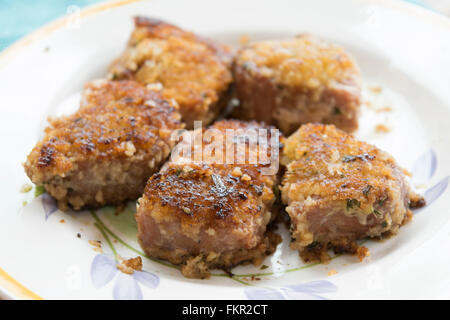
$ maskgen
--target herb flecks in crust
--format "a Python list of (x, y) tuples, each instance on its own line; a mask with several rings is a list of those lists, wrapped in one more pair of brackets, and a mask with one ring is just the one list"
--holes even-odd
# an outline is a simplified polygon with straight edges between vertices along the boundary
[[(251, 152), (262, 152), (257, 143), (247, 145), (245, 160), (238, 164), (210, 160), (210, 153), (203, 153), (204, 163), (197, 163), (188, 157), (182, 159), (169, 161), (159, 173), (153, 175), (149, 180), (143, 196), (139, 201), (137, 216), (140, 244), (149, 256), (164, 259), (179, 265), (184, 276), (194, 278), (209, 278), (209, 269), (216, 268), (227, 270), (238, 264), (250, 262), (258, 266), (265, 256), (273, 252), (281, 238), (268, 230), (267, 226), (275, 217), (276, 211), (274, 207), (275, 201), (274, 187), (278, 182), (276, 173), (267, 175), (262, 174), (262, 170), (272, 164), (255, 164), (249, 162)], [(230, 129), (235, 129), (233, 138), (234, 143), (248, 140), (238, 130), (271, 129), (263, 124), (233, 120), (221, 120), (206, 130), (217, 130), (223, 133)], [(223, 141), (203, 141), (203, 150), (207, 150), (211, 147), (222, 147)], [(267, 148), (267, 159), (271, 159), (271, 149)], [(238, 152), (236, 147), (233, 152)]]
[(359, 247), (355, 241), (368, 237), (382, 237), (388, 234), (396, 234), (401, 226), (410, 220), (410, 205), (423, 202), (422, 198), (411, 191), (401, 169), (390, 155), (372, 145), (360, 141), (331, 125), (309, 124), (303, 126), (295, 133), (285, 140), (285, 146), (283, 150), (282, 161), (287, 167), (282, 183), (282, 198), (292, 222), (291, 228), (293, 240), (291, 247), (298, 250), (304, 259), (310, 261), (315, 260), (328, 261), (327, 250), (332, 249), (336, 252), (346, 252), (358, 255), (361, 259), (368, 255), (366, 249)]
[(57, 199), (59, 208), (66, 211), (69, 206), (76, 210), (88, 207), (99, 207), (109, 204), (113, 205), (122, 203), (127, 200), (134, 200), (142, 194), (147, 180), (158, 169), (168, 156), (174, 143), (171, 139), (172, 132), (184, 128), (174, 104), (166, 100), (157, 92), (148, 89), (136, 82), (128, 81), (118, 81), (94, 80), (85, 85), (79, 110), (72, 115), (51, 119), (50, 124), (45, 130), (45, 136), (33, 149), (24, 165), (26, 173), (34, 183), (44, 188), (52, 196)]

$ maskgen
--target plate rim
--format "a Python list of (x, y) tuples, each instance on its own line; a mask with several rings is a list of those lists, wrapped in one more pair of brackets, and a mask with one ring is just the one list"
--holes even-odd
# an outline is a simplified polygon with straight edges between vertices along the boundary
[[(25, 49), (34, 42), (41, 39), (64, 26), (70, 18), (70, 16), (66, 15), (49, 22), (27, 35), (19, 39), (5, 49), (0, 54), (0, 67), (7, 65), (8, 61), (21, 51)], [(11, 300), (25, 299), (36, 300), (44, 300), (44, 298), (40, 296), (25, 286), (0, 267), (0, 299)], [(136, 2), (142, 2), (145, 0), (109, 0), (84, 7), (80, 11), (80, 19), (104, 11)]]
[[(71, 19), (70, 15), (65, 15), (49, 22), (14, 42), (0, 53), (0, 68), (4, 66), (19, 53), (35, 42), (40, 40), (62, 27)], [(360, 2), (370, 3), (378, 6), (391, 8), (401, 13), (408, 12), (415, 15), (426, 23), (430, 23), (437, 26), (445, 28), (450, 32), (450, 19), (444, 15), (432, 10), (421, 7), (405, 1), (387, 0), (357, 0)], [(0, 267), (0, 299), (10, 299), (12, 300), (19, 299), (44, 300), (45, 299), (32, 291), (18, 281)], [(129, 4), (141, 2), (149, 2), (153, 0), (107, 0), (102, 2), (84, 7), (80, 11), (80, 19), (111, 9), (124, 6)]]
[[(70, 19), (70, 16), (66, 15), (49, 22), (32, 32), (19, 39), (9, 46), (0, 52), (0, 67), (8, 62), (8, 58), (12, 57), (21, 50), (25, 49), (29, 45), (33, 42), (42, 38), (50, 34), (58, 29)], [(389, 0), (357, 0), (360, 2), (372, 3), (376, 5), (385, 6), (402, 11), (407, 10), (410, 12), (427, 19), (431, 23), (437, 25), (442, 25), (450, 29), (450, 18), (440, 13), (405, 1)], [(153, 0), (106, 0), (106, 1), (84, 7), (80, 11), (80, 19), (110, 9), (127, 5), (132, 3), (143, 2), (149, 2)]]
[(13, 300), (20, 299), (43, 300), (43, 298), (23, 285), (9, 274), (2, 268), (0, 266), (0, 298), (3, 299)]

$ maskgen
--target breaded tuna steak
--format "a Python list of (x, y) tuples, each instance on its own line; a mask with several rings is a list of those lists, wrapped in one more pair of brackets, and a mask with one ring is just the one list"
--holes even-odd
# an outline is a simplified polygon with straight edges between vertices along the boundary
[(59, 207), (64, 210), (70, 205), (75, 210), (87, 207), (97, 207), (109, 204), (118, 204), (126, 200), (137, 199), (142, 193), (149, 177), (158, 170), (168, 156), (173, 145), (171, 138), (172, 131), (183, 128), (179, 114), (169, 102), (161, 98), (160, 94), (149, 90), (136, 82), (126, 81), (111, 82), (104, 80), (98, 80), (87, 84), (84, 90), (80, 109), (72, 115), (50, 120), (50, 126), (45, 129), (45, 136), (33, 149), (24, 165), (27, 174), (33, 183), (44, 186), (48, 193), (58, 200)]
[(229, 48), (206, 39), (159, 20), (141, 17), (135, 17), (135, 28), (123, 53), (110, 67), (109, 74), (110, 79), (133, 79), (139, 82), (159, 89), (166, 99), (175, 99), (178, 104), (181, 115), (188, 128), (192, 128), (194, 120), (201, 120), (205, 126), (212, 122), (226, 105), (228, 94), (228, 88), (232, 80), (231, 71), (231, 53)]
[[(139, 199), (137, 214), (138, 238), (141, 246), (149, 256), (164, 259), (181, 266), (181, 271), (184, 276), (191, 278), (209, 278), (209, 269), (214, 268), (228, 269), (240, 263), (249, 262), (260, 264), (265, 256), (272, 253), (280, 240), (279, 236), (266, 230), (268, 225), (274, 218), (276, 213), (273, 206), (276, 197), (272, 189), (277, 183), (277, 174), (263, 175), (261, 170), (269, 164), (250, 164), (248, 160), (241, 164), (196, 163), (185, 158), (180, 161), (171, 161), (165, 165), (161, 171), (149, 179), (143, 197)], [(217, 122), (205, 132), (216, 130), (223, 133), (228, 129), (255, 129), (267, 128), (254, 122), (250, 123), (229, 120)], [(234, 132), (231, 141), (240, 141), (247, 139), (246, 133)], [(204, 138), (203, 150), (207, 150), (214, 143)], [(261, 149), (250, 147), (246, 152), (261, 152)], [(204, 153), (204, 160), (209, 156)]]
[(361, 98), (361, 80), (360, 73), (355, 61), (345, 50), (338, 46), (309, 35), (301, 35), (292, 39), (255, 42), (244, 47), (238, 52), (234, 66), (234, 72), (237, 95), (241, 105), (235, 109), (234, 114), (238, 118), (262, 121), (276, 126), (286, 135), (296, 131), (301, 124), (316, 122), (334, 124), (339, 128), (349, 132), (356, 130), (358, 126), (358, 116)]
[(292, 243), (291, 248), (300, 250), (300, 255), (307, 261), (319, 259), (323, 261), (327, 259), (326, 249), (332, 248), (337, 252), (359, 253), (361, 259), (365, 254), (365, 248), (359, 248), (354, 241), (368, 237), (379, 237), (386, 234), (396, 234), (401, 226), (411, 217), (410, 206), (419, 206), (424, 204), (424, 200), (419, 196), (412, 193), (404, 177), (402, 169), (397, 166), (393, 158), (385, 152), (369, 144), (360, 141), (331, 125), (309, 124), (303, 126), (286, 140), (282, 156), (282, 162), (287, 165), (281, 188), (283, 202), (287, 205), (286, 210), (291, 220)]

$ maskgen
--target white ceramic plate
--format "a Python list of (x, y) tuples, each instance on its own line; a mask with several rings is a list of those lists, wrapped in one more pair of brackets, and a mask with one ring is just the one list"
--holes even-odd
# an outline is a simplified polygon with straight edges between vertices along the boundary
[[(1, 108), (0, 127), (2, 143), (0, 191), (2, 196), (0, 216), (0, 296), (6, 298), (74, 298), (217, 299), (278, 298), (282, 299), (327, 298), (450, 298), (450, 194), (446, 189), (450, 164), (450, 20), (434, 13), (396, 1), (369, 0), (269, 1), (254, 0), (128, 1), (103, 4), (82, 11), (51, 24), (14, 45), (0, 55), (0, 86)], [(109, 62), (121, 52), (132, 28), (132, 16), (137, 14), (158, 17), (228, 44), (237, 45), (241, 36), (246, 35), (252, 40), (291, 36), (306, 31), (342, 44), (355, 56), (360, 65), (366, 82), (365, 101), (358, 136), (392, 153), (401, 165), (414, 173), (412, 182), (427, 198), (429, 205), (415, 214), (413, 222), (403, 227), (399, 235), (383, 242), (367, 241), (371, 256), (360, 263), (352, 256), (337, 257), (328, 265), (305, 265), (288, 246), (289, 234), (281, 228), (284, 240), (274, 255), (266, 259), (264, 269), (248, 266), (235, 268), (233, 279), (216, 270), (211, 280), (190, 280), (182, 277), (176, 268), (144, 257), (144, 272), (126, 275), (115, 269), (114, 254), (129, 258), (142, 254), (136, 240), (136, 226), (133, 219), (133, 204), (121, 215), (115, 215), (111, 207), (95, 213), (64, 213), (56, 210), (53, 200), (45, 194), (34, 199), (34, 189), (24, 194), (20, 190), (28, 181), (21, 164), (41, 134), (47, 116), (66, 113), (76, 109), (78, 96), (83, 84), (89, 80), (103, 76)], [(89, 240), (101, 240), (103, 253), (90, 244)], [(376, 132), (378, 123), (389, 127), (388, 133)]]

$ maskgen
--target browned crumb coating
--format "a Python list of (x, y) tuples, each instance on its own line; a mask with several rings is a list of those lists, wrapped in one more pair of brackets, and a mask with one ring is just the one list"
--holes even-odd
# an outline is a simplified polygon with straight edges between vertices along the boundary
[(135, 28), (129, 40), (127, 47), (121, 56), (110, 66), (109, 75), (110, 79), (133, 79), (156, 88), (160, 85), (161, 92), (166, 99), (173, 99), (179, 104), (182, 117), (188, 128), (192, 128), (194, 120), (202, 120), (205, 126), (216, 118), (227, 102), (228, 88), (232, 80), (230, 69), (231, 63), (231, 52), (229, 48), (162, 21), (150, 18), (135, 17)]
[(360, 72), (353, 58), (342, 48), (307, 34), (304, 34), (292, 39), (255, 42), (243, 47), (236, 55), (234, 70), (237, 94), (241, 105), (235, 110), (234, 115), (239, 118), (246, 119), (254, 119), (275, 125), (285, 134), (289, 134), (297, 130), (300, 125), (312, 122), (329, 123), (349, 132), (356, 130), (358, 126), (358, 118), (361, 96), (361, 79)]
[[(272, 253), (279, 240), (278, 236), (267, 232), (267, 226), (274, 218), (273, 205), (276, 198), (272, 189), (277, 184), (277, 174), (263, 175), (260, 170), (268, 165), (250, 164), (248, 160), (240, 164), (196, 163), (184, 160), (185, 161), (171, 161), (165, 165), (161, 171), (149, 179), (143, 196), (139, 201), (137, 217), (139, 242), (148, 255), (168, 260), (175, 264), (181, 264), (181, 271), (186, 277), (199, 278), (209, 277), (209, 268), (222, 268), (227, 269), (244, 262), (260, 263), (266, 255)], [(249, 123), (229, 120), (217, 122), (208, 130), (215, 129), (223, 133), (227, 129), (257, 129), (266, 127), (253, 122)], [(203, 150), (214, 141), (203, 140)], [(235, 142), (246, 135), (235, 134)]]
[(291, 218), (291, 228), (293, 240), (291, 247), (299, 250), (306, 260), (312, 260), (311, 253), (321, 260), (325, 260), (324, 250), (331, 247), (338, 252), (362, 253), (354, 241), (367, 237), (378, 237), (387, 233), (396, 234), (401, 225), (411, 217), (409, 206), (424, 205), (423, 198), (411, 192), (402, 171), (390, 155), (372, 145), (360, 141), (331, 125), (309, 124), (303, 126), (286, 140), (281, 162), (287, 166), (282, 182), (281, 190), (283, 201), (287, 206), (286, 210)]
[(173, 131), (183, 128), (179, 114), (174, 107), (157, 93), (147, 89), (138, 83), (130, 81), (116, 81), (96, 80), (85, 85), (80, 109), (74, 114), (50, 120), (50, 126), (45, 129), (45, 136), (33, 149), (24, 165), (27, 174), (33, 183), (44, 186), (49, 194), (57, 199), (61, 208), (65, 209), (69, 203), (75, 209), (101, 206), (107, 204), (118, 204), (126, 200), (135, 199), (141, 195), (148, 177), (158, 169), (168, 156), (172, 146), (171, 135)]

